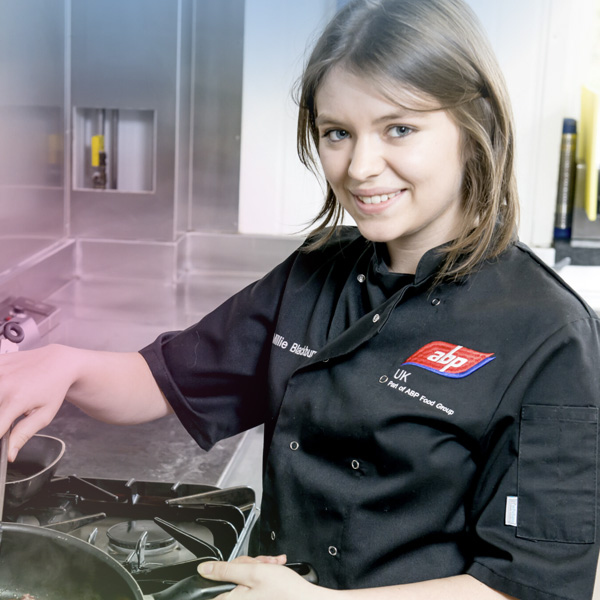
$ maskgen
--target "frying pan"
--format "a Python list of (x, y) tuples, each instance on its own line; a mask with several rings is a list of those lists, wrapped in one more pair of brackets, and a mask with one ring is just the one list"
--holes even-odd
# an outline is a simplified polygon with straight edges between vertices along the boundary
[[(227, 583), (218, 585), (197, 575), (189, 577), (162, 591), (149, 596), (143, 594), (135, 579), (121, 564), (98, 548), (70, 535), (35, 526), (10, 523), (0, 523), (2, 530), (0, 550), (0, 600), (19, 600), (24, 594), (29, 594), (37, 600), (205, 600), (232, 589), (235, 585)], [(316, 582), (316, 575), (309, 566), (302, 563), (289, 566), (310, 581)]]
[(59, 463), (65, 453), (65, 443), (58, 438), (46, 435), (36, 434), (23, 446), (14, 462), (8, 465), (7, 474), (7, 482), (5, 488), (5, 507), (15, 508), (19, 506), (37, 493), (53, 476)]
[(142, 600), (143, 596), (133, 577), (114, 559), (97, 548), (77, 538), (51, 530), (24, 524), (2, 523), (2, 535), (0, 549), (0, 600), (18, 600), (27, 593), (39, 600)]

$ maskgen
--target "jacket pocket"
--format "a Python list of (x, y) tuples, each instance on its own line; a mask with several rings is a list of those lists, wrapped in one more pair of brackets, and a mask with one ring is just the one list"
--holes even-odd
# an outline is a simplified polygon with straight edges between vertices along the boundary
[(532, 540), (577, 543), (591, 543), (595, 542), (596, 517), (598, 411), (597, 407), (531, 405), (522, 406), (518, 464), (518, 490), (519, 504), (516, 536)]

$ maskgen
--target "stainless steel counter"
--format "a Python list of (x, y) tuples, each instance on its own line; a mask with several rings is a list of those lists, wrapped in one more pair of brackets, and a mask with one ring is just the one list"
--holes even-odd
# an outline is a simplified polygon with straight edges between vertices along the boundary
[[(106, 425), (91, 419), (71, 405), (65, 404), (54, 421), (44, 432), (62, 438), (68, 449), (57, 473), (106, 478), (132, 478), (155, 481), (180, 481), (213, 485), (232, 485), (245, 483), (254, 487), (260, 486), (260, 466), (261, 438), (255, 431), (252, 435), (241, 435), (219, 443), (208, 454), (200, 449), (174, 416), (150, 423), (125, 427)], [(229, 296), (253, 280), (254, 276), (218, 276), (212, 275), (192, 276), (178, 287), (150, 281), (96, 281), (75, 280), (46, 300), (60, 309), (60, 324), (48, 340), (84, 348), (115, 351), (135, 351), (146, 345), (164, 331), (183, 328), (195, 322)]]

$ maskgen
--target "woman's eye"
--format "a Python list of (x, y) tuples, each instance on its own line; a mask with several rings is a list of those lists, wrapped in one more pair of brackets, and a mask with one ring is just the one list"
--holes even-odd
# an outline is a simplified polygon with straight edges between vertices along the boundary
[(346, 130), (338, 129), (333, 129), (325, 132), (323, 136), (331, 141), (336, 142), (341, 141), (347, 138), (349, 134)]
[(396, 138), (404, 137), (408, 135), (413, 131), (411, 127), (405, 126), (394, 126), (390, 128), (389, 132), (392, 137), (398, 137)]

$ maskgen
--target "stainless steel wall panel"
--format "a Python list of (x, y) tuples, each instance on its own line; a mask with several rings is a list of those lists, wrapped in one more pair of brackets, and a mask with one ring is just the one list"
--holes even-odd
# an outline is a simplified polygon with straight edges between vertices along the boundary
[(155, 194), (144, 195), (107, 192), (83, 191), (73, 190), (71, 202), (71, 233), (78, 238), (100, 238), (154, 240), (165, 241), (174, 239), (172, 201), (167, 207), (164, 199), (157, 198)]
[[(79, 237), (103, 237), (119, 239), (171, 240), (175, 238), (174, 199), (178, 66), (178, 27), (181, 4), (179, 0), (88, 0), (72, 4), (72, 105), (74, 109), (85, 108), (128, 109), (155, 112), (154, 171), (154, 187), (152, 191), (136, 193), (74, 189), (72, 193), (72, 233)], [(77, 156), (74, 163), (82, 158)]]
[[(63, 188), (24, 186), (0, 186), (0, 196), (3, 200), (0, 204), (2, 211), (0, 215), (0, 240), (29, 239), (45, 239), (52, 243), (62, 238), (64, 212), (63, 199)], [(4, 258), (3, 254), (0, 258), (0, 265)]]
[(273, 236), (199, 233), (188, 234), (188, 271), (193, 272), (246, 273), (261, 276), (286, 258), (301, 245), (303, 238), (297, 238), (289, 236)]
[(176, 117), (177, 121), (176, 134), (176, 163), (177, 167), (175, 185), (175, 217), (176, 231), (181, 234), (191, 230), (190, 210), (191, 186), (190, 180), (192, 149), (191, 114), (192, 100), (192, 88), (193, 40), (192, 27), (194, 6), (192, 0), (183, 0), (181, 8), (178, 26), (180, 43), (178, 52), (179, 78), (177, 89), (178, 99)]
[(202, 0), (196, 2), (194, 25), (194, 67), (193, 71), (194, 99), (192, 118), (193, 140), (191, 225), (194, 231), (238, 231), (240, 145), (243, 56), (244, 22), (244, 0)]
[(179, 1), (175, 0), (88, 0), (72, 2), (72, 76), (73, 104), (85, 106), (110, 106), (112, 102), (124, 103), (130, 108), (159, 107), (172, 115), (166, 119), (173, 120), (173, 94), (176, 82), (177, 26)]
[(0, 280), (0, 300), (4, 299), (9, 296), (22, 296), (38, 300), (43, 300), (67, 284), (74, 277), (76, 261), (75, 250), (75, 242), (71, 240), (58, 241), (52, 246), (46, 248), (42, 256), (38, 256), (31, 260), (30, 264), (25, 264), (1, 275)]
[(65, 237), (64, 186), (64, 167), (65, 17), (64, 0), (0, 0), (0, 212), (0, 273), (10, 271), (16, 265)]
[(1, 80), (0, 95), (3, 105), (63, 107), (64, 58), (64, 23), (65, 19), (64, 0), (0, 0), (0, 72)]
[(82, 239), (78, 242), (79, 248), (78, 272), (80, 277), (86, 280), (97, 279), (111, 280), (120, 279), (129, 281), (136, 280), (150, 280), (176, 284), (177, 263), (180, 250), (181, 240), (170, 242), (119, 241), (107, 240), (88, 240)]

